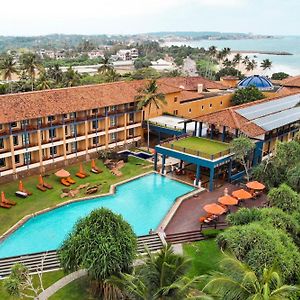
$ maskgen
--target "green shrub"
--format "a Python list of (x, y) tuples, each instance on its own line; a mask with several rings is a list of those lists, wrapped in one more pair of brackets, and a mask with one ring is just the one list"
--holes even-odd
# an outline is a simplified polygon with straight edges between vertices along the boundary
[(275, 265), (282, 273), (284, 278), (287, 282), (295, 282), (299, 279), (300, 261), (299, 250), (288, 235), (283, 231), (272, 227), (268, 228), (261, 226), (261, 223), (252, 223), (247, 225), (231, 227), (224, 232), (218, 235), (217, 240), (218, 243), (221, 248), (234, 254), (237, 258), (250, 266), (258, 275), (262, 275), (263, 271), (265, 267), (270, 268)]
[(237, 105), (245, 103), (251, 102), (265, 98), (264, 94), (254, 86), (250, 86), (243, 89), (239, 89), (232, 95), (231, 102), (233, 105)]
[(211, 238), (215, 238), (218, 234), (222, 232), (224, 230), (216, 229), (205, 229), (200, 232), (206, 237)]

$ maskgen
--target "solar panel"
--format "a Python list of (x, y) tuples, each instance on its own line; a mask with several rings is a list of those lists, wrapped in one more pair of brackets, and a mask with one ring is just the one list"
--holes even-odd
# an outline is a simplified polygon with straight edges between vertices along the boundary
[(298, 93), (297, 95), (293, 95), (282, 98), (276, 100), (270, 101), (240, 109), (239, 109), (235, 111), (244, 117), (249, 120), (253, 120), (267, 115), (272, 114), (283, 111), (284, 110), (292, 108), (300, 102), (300, 96)]
[(252, 122), (261, 127), (265, 130), (268, 131), (287, 125), (300, 120), (300, 107), (295, 107), (290, 109), (289, 109), (270, 115), (253, 120)]

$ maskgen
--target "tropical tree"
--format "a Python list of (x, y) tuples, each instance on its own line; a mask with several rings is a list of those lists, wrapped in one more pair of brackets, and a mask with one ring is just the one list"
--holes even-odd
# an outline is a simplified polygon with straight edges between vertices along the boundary
[(230, 146), (234, 154), (236, 160), (240, 162), (243, 166), (246, 174), (246, 178), (248, 182), (250, 180), (248, 162), (249, 156), (251, 152), (255, 147), (255, 145), (249, 138), (244, 136), (240, 136), (240, 137), (233, 139), (231, 143), (230, 142)]
[(20, 61), (21, 67), (27, 74), (31, 80), (31, 84), (32, 92), (34, 89), (34, 84), (36, 76), (36, 71), (42, 67), (40, 59), (36, 54), (29, 52), (30, 53), (25, 53), (20, 56)]
[(247, 55), (242, 59), (242, 62), (246, 67), (250, 61), (249, 55), (248, 57)]
[(123, 274), (119, 277), (114, 276), (107, 281), (115, 285), (127, 295), (130, 299), (153, 300), (157, 299), (161, 300), (168, 299), (186, 299), (193, 289), (195, 291), (196, 285), (200, 280), (199, 276), (192, 279), (186, 277), (187, 271), (190, 265), (190, 261), (182, 255), (175, 254), (170, 244), (161, 249), (158, 253), (151, 253), (148, 249), (146, 255), (142, 257), (142, 263), (140, 266), (136, 267), (132, 274)]
[(272, 68), (272, 62), (268, 59), (264, 59), (261, 63), (260, 67), (264, 70), (264, 71), (269, 70)]
[(271, 79), (274, 80), (282, 80), (288, 78), (290, 75), (284, 72), (276, 72), (278, 73), (273, 73)]
[[(287, 182), (293, 189), (299, 193), (300, 193), (300, 163), (299, 163), (292, 168), (287, 171)], [(299, 200), (300, 202), (300, 199)]]
[(257, 87), (253, 86), (249, 86), (249, 87), (238, 89), (235, 92), (232, 96), (231, 98), (231, 102), (233, 105), (237, 105), (255, 101), (258, 100), (264, 99), (266, 97), (265, 96)]
[(47, 74), (50, 79), (54, 80), (55, 84), (58, 85), (61, 83), (62, 83), (63, 77), (63, 73), (61, 69), (60, 68), (59, 64), (55, 64), (54, 66), (50, 66), (47, 72)]
[(80, 84), (80, 74), (71, 67), (70, 66), (64, 74), (63, 72), (63, 83), (64, 87), (68, 87), (77, 86)]
[(105, 56), (102, 62), (102, 65), (98, 68), (98, 72), (101, 74), (105, 74), (113, 69), (113, 65), (110, 62), (109, 57)]
[(289, 300), (296, 295), (299, 290), (299, 286), (285, 284), (279, 271), (277, 271), (273, 268), (264, 268), (263, 272), (261, 276), (257, 275), (247, 264), (241, 262), (235, 258), (227, 255), (220, 263), (221, 272), (215, 272), (208, 276), (208, 282), (202, 290), (223, 300), (247, 300), (251, 299), (256, 300)]
[[(233, 58), (233, 62), (235, 66), (239, 66), (237, 68), (238, 71), (240, 70), (240, 65), (242, 61), (242, 55), (240, 53), (236, 53)], [(238, 76), (238, 72), (237, 73), (236, 75)]]
[(138, 101), (138, 106), (137, 104), (138, 109), (147, 108), (148, 108), (147, 125), (147, 147), (149, 151), (150, 137), (150, 121), (149, 121), (151, 109), (153, 106), (157, 109), (161, 108), (161, 106), (167, 104), (164, 94), (158, 91), (158, 88), (156, 80), (150, 80), (150, 82), (143, 88), (139, 90), (139, 94), (135, 97), (135, 100)]
[(5, 54), (0, 57), (0, 71), (2, 75), (3, 80), (6, 80), (10, 87), (11, 92), (12, 92), (11, 87), (12, 74), (17, 74), (18, 72), (16, 65), (16, 62), (13, 56), (8, 54)]
[(232, 61), (227, 58), (223, 61), (223, 66), (226, 67), (231, 67), (232, 65)]
[(42, 90), (49, 89), (52, 87), (52, 81), (48, 76), (47, 74), (44, 70), (40, 72), (39, 77), (37, 81), (37, 82), (36, 86), (38, 90)]
[(246, 70), (249, 71), (253, 71), (257, 66), (257, 62), (253, 59), (251, 60), (249, 60), (246, 66)]
[(73, 272), (79, 269), (87, 269), (89, 276), (92, 280), (95, 293), (102, 299), (118, 299), (120, 293), (117, 289), (105, 281), (113, 275), (118, 276), (122, 273), (129, 273), (134, 259), (136, 255), (137, 243), (136, 237), (130, 225), (122, 217), (105, 208), (101, 208), (93, 211), (87, 217), (83, 218), (77, 222), (73, 230), (66, 239), (58, 252), (61, 265), (66, 272)]
[(108, 71), (103, 75), (104, 77), (104, 81), (107, 82), (115, 82), (119, 80), (120, 76), (114, 69), (112, 69)]

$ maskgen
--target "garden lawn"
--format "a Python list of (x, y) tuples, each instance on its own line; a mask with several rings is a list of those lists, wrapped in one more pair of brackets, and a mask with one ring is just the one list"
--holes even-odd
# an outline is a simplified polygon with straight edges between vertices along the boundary
[[(65, 275), (62, 270), (58, 270), (60, 271), (47, 272), (43, 274), (43, 283), (44, 289), (45, 289), (60, 279), (65, 276)], [(19, 298), (13, 297), (8, 294), (3, 286), (3, 280), (0, 280), (0, 299), (3, 300), (12, 300), (21, 299)], [(39, 283), (39, 281), (37, 275), (34, 275), (34, 281), (35, 283)], [(72, 299), (67, 297), (65, 298), (59, 298), (62, 299)], [(81, 299), (86, 299), (84, 298), (77, 298), (78, 300)], [(25, 293), (29, 293), (31, 292), (27, 292)], [(71, 298), (74, 299), (76, 298)]]
[(176, 146), (201, 152), (211, 155), (224, 151), (228, 150), (230, 146), (226, 143), (221, 142), (209, 139), (196, 137), (188, 137), (188, 138), (177, 140), (179, 141), (175, 141), (172, 143), (175, 147)]
[[(9, 183), (0, 185), (0, 191), (5, 191), (6, 198), (17, 202), (17, 205), (9, 209), (0, 208), (0, 235), (2, 234), (22, 218), (25, 216), (49, 207), (52, 207), (58, 204), (74, 198), (70, 198), (68, 197), (61, 199), (60, 196), (64, 187), (60, 182), (58, 178), (54, 175), (55, 171), (47, 173), (44, 177), (45, 182), (53, 186), (53, 189), (45, 192), (40, 191), (35, 187), (38, 183), (38, 176), (34, 176), (26, 178), (23, 181), (24, 187), (34, 194), (24, 199), (22, 199), (15, 196), (15, 193), (18, 189), (18, 181), (14, 181)], [(70, 188), (76, 188), (79, 184), (90, 183), (90, 185), (101, 184), (101, 190), (95, 195), (100, 194), (107, 193), (111, 185), (116, 183), (150, 171), (152, 166), (150, 162), (133, 157), (129, 157), (129, 160), (121, 170), (123, 175), (119, 177), (112, 174), (109, 169), (106, 168), (100, 160), (96, 160), (96, 164), (103, 172), (100, 174), (95, 174), (90, 172), (90, 162), (83, 164), (85, 171), (91, 175), (83, 179), (78, 178), (74, 175), (79, 171), (79, 164), (66, 167), (64, 168), (71, 173), (71, 177), (77, 182)], [(85, 189), (82, 189), (76, 198), (85, 197)]]

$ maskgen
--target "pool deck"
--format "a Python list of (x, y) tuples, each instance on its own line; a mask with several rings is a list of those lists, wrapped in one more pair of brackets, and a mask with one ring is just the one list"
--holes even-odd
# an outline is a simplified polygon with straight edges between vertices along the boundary
[[(199, 230), (200, 228), (199, 218), (207, 214), (203, 209), (204, 205), (212, 203), (217, 203), (218, 198), (224, 195), (224, 189), (228, 187), (228, 193), (231, 194), (235, 190), (241, 189), (241, 187), (227, 183), (221, 187), (212, 192), (204, 191), (199, 194), (195, 197), (191, 197), (183, 201), (176, 211), (168, 224), (165, 229), (165, 233), (168, 234), (185, 232)], [(241, 207), (261, 207), (268, 197), (264, 194), (255, 200), (247, 200), (242, 203), (240, 207), (235, 206), (231, 206), (231, 212), (235, 212), (237, 210)], [(225, 221), (225, 216), (220, 216), (220, 222)]]

